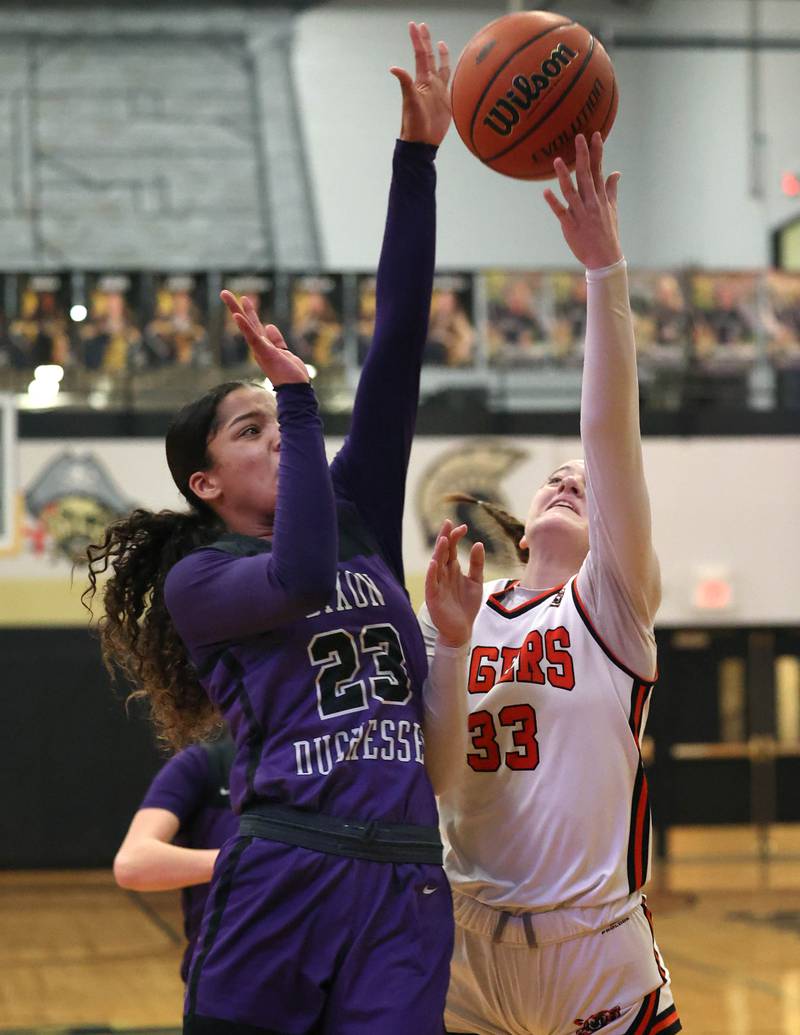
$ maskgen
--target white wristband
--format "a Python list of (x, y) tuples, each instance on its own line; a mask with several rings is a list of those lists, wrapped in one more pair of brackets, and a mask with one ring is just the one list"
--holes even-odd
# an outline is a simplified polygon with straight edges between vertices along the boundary
[(459, 646), (455, 646), (444, 643), (437, 633), (435, 644), (435, 651), (445, 656), (452, 657), (466, 657), (469, 652), (469, 648), (471, 644), (469, 639)]

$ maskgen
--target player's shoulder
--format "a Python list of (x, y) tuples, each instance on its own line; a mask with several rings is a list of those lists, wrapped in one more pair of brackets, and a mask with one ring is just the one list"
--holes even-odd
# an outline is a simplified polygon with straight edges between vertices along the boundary
[(172, 602), (178, 602), (184, 595), (194, 593), (200, 588), (207, 578), (211, 577), (222, 568), (237, 560), (271, 552), (272, 547), (270, 542), (259, 538), (231, 533), (225, 533), (212, 543), (198, 547), (177, 561), (168, 572), (165, 582), (165, 595), (169, 607)]
[(198, 743), (187, 746), (177, 752), (166, 761), (161, 771), (162, 773), (175, 772), (198, 774), (204, 774), (208, 768), (208, 761), (202, 744)]
[(199, 745), (192, 745), (181, 750), (169, 758), (155, 775), (152, 781), (141, 807), (165, 807), (182, 818), (185, 812), (184, 804), (194, 799), (196, 789), (205, 785), (208, 779), (209, 765), (203, 748)]

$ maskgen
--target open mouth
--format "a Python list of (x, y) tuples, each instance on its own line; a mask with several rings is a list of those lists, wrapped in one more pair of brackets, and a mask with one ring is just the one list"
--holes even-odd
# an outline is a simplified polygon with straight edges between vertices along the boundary
[(577, 510), (572, 504), (565, 500), (558, 500), (550, 505), (547, 509), (552, 509), (560, 507), (566, 509), (570, 510), (572, 512), (577, 514)]

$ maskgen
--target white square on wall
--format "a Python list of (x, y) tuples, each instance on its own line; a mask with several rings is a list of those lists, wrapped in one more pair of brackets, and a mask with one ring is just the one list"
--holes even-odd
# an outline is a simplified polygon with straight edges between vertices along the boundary
[(16, 461), (17, 421), (15, 400), (12, 394), (0, 393), (0, 552), (10, 551), (15, 545), (17, 532), (16, 525), (17, 472)]

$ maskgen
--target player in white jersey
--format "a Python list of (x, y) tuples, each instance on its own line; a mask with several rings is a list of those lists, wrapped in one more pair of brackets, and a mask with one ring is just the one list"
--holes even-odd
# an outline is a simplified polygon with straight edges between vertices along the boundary
[[(465, 756), (438, 799), (446, 850), (445, 865), (453, 889), (457, 930), (446, 1016), (448, 1031), (481, 1035), (579, 1035), (602, 1030), (605, 1035), (673, 1035), (681, 1026), (641, 890), (649, 873), (650, 812), (639, 744), (657, 671), (653, 621), (660, 598), (660, 574), (651, 539), (651, 517), (641, 454), (635, 348), (625, 265), (617, 233), (616, 202), (618, 174), (602, 176), (602, 139), (596, 133), (590, 145), (579, 136), (575, 182), (562, 162), (555, 163), (564, 203), (548, 190), (545, 195), (574, 254), (587, 267), (587, 325), (581, 407), (581, 434), (585, 458), (564, 463), (537, 492), (516, 537), (527, 558), (521, 579), (488, 583), (469, 647), (467, 693), (450, 703), (452, 728), (469, 730)], [(430, 650), (437, 633), (424, 611), (420, 617)]]

